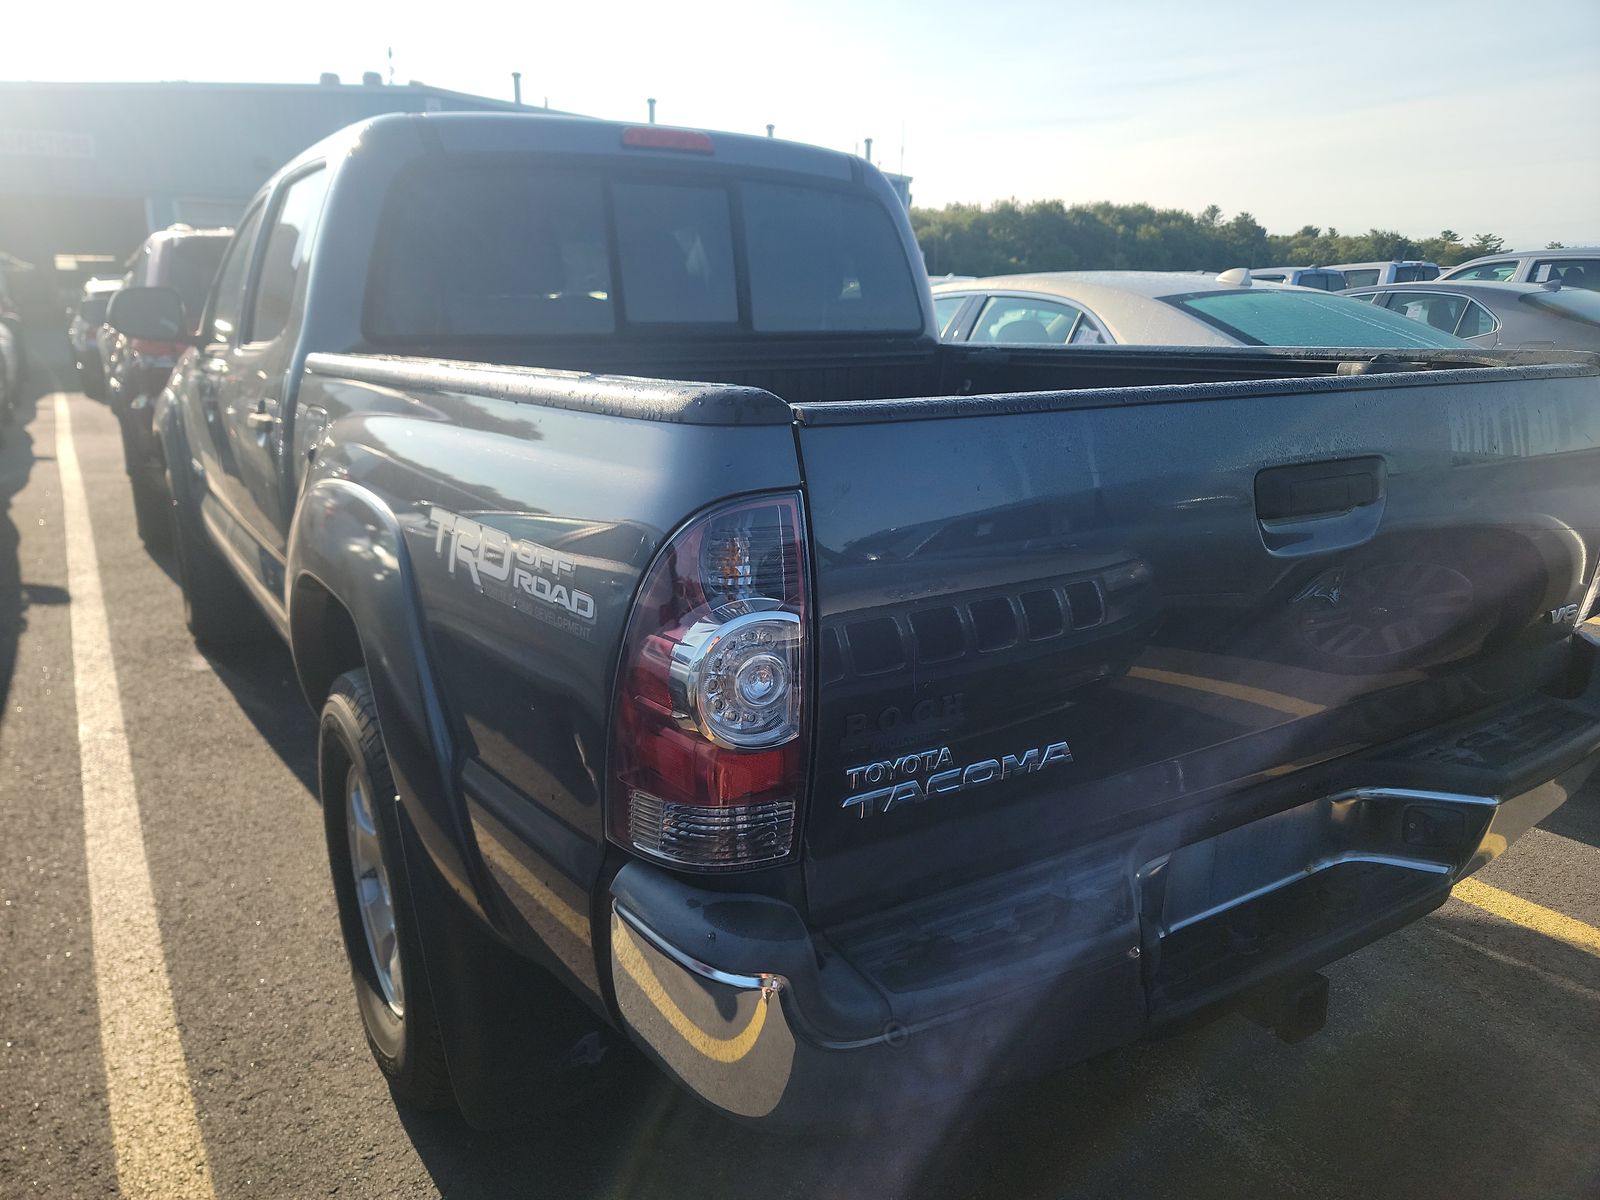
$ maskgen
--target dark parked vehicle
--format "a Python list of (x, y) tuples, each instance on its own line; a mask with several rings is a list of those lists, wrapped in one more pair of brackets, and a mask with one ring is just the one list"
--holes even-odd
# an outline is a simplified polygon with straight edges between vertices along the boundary
[[(1600, 751), (1600, 675), (1588, 611), (1600, 538), (1600, 359), (1582, 355), (1487, 356), (1467, 350), (1086, 349), (938, 343), (928, 285), (903, 205), (865, 161), (771, 139), (537, 116), (436, 114), (377, 118), (304, 153), (251, 204), (158, 414), (189, 625), (203, 644), (244, 637), (253, 604), (286, 641), (320, 725), (319, 776), (334, 885), (367, 1039), (399, 1098), (492, 1124), (577, 1095), (623, 1034), (707, 1103), (750, 1120), (852, 1120), (1074, 1060), (1243, 998), (1291, 1037), (1318, 1024), (1324, 964), (1420, 916), (1578, 787)], [(189, 323), (172, 291), (129, 289), (111, 314), (132, 336), (165, 337)]]
[[(126, 469), (130, 479), (139, 533), (145, 541), (164, 541), (170, 526), (164, 464), (154, 441), (151, 419), (154, 401), (187, 343), (180, 339), (197, 331), (187, 326), (165, 339), (135, 338), (113, 331), (105, 361), (105, 393), (121, 427)], [(210, 285), (234, 231), (227, 229), (195, 229), (180, 224), (151, 234), (133, 257), (122, 282), (125, 287), (160, 287), (175, 290), (186, 311), (197, 323)]]
[(1266, 267), (1249, 269), (1250, 277), (1255, 281), (1278, 283), (1329, 291), (1339, 291), (1348, 286), (1342, 272), (1331, 268), (1311, 266), (1307, 267)]
[(13, 418), (26, 374), (25, 348), (23, 343), (20, 313), (12, 293), (3, 256), (0, 256), (0, 441), (4, 440), (6, 428)]
[(78, 299), (72, 308), (67, 331), (69, 344), (73, 354), (75, 370), (81, 390), (92, 399), (105, 400), (105, 371), (97, 336), (105, 322), (106, 311), (110, 296), (124, 285), (120, 278), (92, 278), (86, 281)]
[(1460, 283), (1440, 280), (1429, 283), (1400, 284), (1343, 293), (1354, 299), (1365, 300), (1486, 348), (1548, 348), (1600, 352), (1600, 294), (1586, 289), (1552, 285), (1494, 282)]
[(0, 441), (4, 440), (6, 430), (12, 421), (21, 391), (20, 342), (8, 325), (0, 322)]

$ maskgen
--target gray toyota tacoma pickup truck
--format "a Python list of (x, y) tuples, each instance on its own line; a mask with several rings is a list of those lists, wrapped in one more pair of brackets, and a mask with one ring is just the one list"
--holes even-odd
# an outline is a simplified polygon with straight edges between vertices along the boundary
[[(1591, 616), (1600, 548), (1600, 359), (1417, 348), (1374, 315), (1374, 347), (1340, 350), (978, 347), (937, 343), (930, 294), (905, 212), (875, 169), (853, 157), (762, 138), (518, 115), (379, 117), (312, 149), (278, 173), (249, 208), (157, 415), (189, 624), (206, 647), (275, 627), (320, 718), (320, 789), (343, 932), (371, 1051), (401, 1099), (491, 1124), (582, 1092), (628, 1040), (713, 1107), (777, 1124), (946, 1102), (1240, 1004), (1295, 1037), (1318, 1024), (1325, 964), (1423, 915), (1581, 785), (1600, 751), (1600, 678)], [(191, 327), (173, 294), (143, 288), (118, 295), (112, 319), (131, 336), (181, 336)]]

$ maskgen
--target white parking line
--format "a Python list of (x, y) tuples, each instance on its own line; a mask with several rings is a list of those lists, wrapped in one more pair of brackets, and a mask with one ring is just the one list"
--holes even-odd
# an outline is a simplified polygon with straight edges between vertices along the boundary
[(125, 1197), (212, 1198), (214, 1191), (177, 1027), (143, 838), (87, 499), (74, 443), (67, 394), (54, 395), (57, 463), (61, 484), (91, 920), (91, 941), (111, 1127), (120, 1195)]

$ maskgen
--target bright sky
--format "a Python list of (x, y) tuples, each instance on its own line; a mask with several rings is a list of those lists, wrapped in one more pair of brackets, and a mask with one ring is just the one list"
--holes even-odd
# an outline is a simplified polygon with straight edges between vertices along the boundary
[(8, 12), (0, 45), (0, 78), (50, 80), (171, 79), (312, 82), (325, 70), (356, 82), (364, 69), (387, 70), (386, 49), (393, 46), (395, 79), (509, 97), (511, 71), (523, 72), (524, 99), (594, 116), (641, 120), (653, 95), (661, 122), (758, 132), (771, 121), (780, 135), (848, 150), (872, 136), (878, 165), (911, 174), (918, 205), (1003, 198), (1138, 201), (1197, 210), (1216, 202), (1228, 215), (1247, 209), (1274, 233), (1309, 223), (1357, 233), (1375, 225), (1411, 234), (1498, 232), (1513, 246), (1600, 243), (1600, 0), (984, 0), (956, 5), (948, 0), (743, 0), (739, 3), (601, 0), (587, 4), (461, 0), (376, 6), (281, 0), (130, 15), (129, 1), (77, 0), (67, 7)]

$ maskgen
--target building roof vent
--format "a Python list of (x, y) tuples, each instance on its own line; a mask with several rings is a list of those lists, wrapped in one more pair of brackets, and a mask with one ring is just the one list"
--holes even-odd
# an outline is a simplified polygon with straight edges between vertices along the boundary
[(379, 87), (383, 85), (383, 79), (381, 73), (374, 71), (365, 71), (362, 76), (362, 85), (366, 87)]
[(323, 86), (339, 86), (341, 82), (339, 75), (333, 72), (322, 72), (319, 78), (319, 84)]

